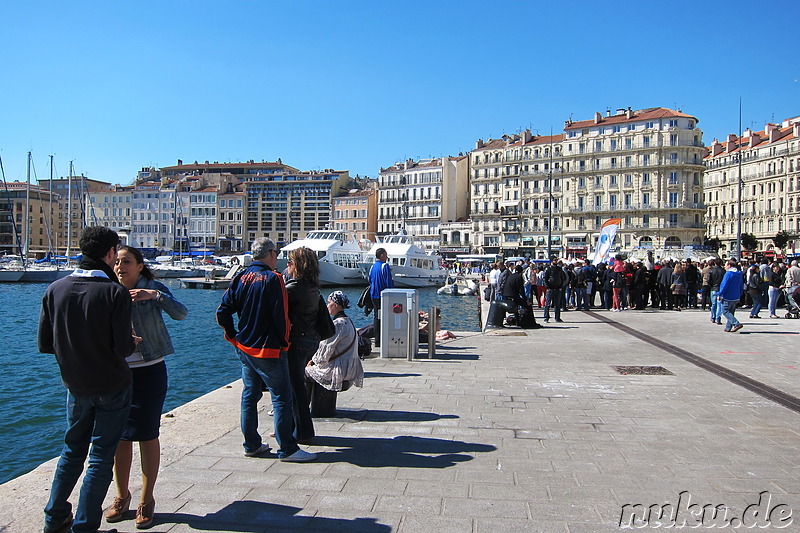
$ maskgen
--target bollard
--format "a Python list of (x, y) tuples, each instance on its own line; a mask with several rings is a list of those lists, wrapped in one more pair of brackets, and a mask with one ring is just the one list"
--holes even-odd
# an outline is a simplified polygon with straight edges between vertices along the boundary
[(439, 328), (438, 315), (438, 308), (434, 306), (430, 308), (429, 314), (428, 335), (428, 358), (431, 359), (435, 356), (436, 348), (436, 342), (435, 335)]
[(491, 301), (486, 323), (486, 329), (503, 328), (504, 326), (504, 320), (506, 316), (506, 313), (515, 311), (515, 307), (512, 301), (497, 300)]

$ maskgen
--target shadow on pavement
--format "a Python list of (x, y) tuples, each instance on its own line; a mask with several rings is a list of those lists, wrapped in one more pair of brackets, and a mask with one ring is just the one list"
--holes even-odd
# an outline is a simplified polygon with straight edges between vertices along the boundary
[(156, 513), (156, 526), (151, 531), (158, 531), (161, 524), (185, 524), (194, 530), (205, 531), (223, 531), (243, 533), (261, 533), (265, 531), (292, 531), (337, 532), (346, 531), (350, 533), (391, 533), (392, 527), (379, 523), (373, 518), (357, 518), (353, 520), (305, 516), (296, 516), (301, 508), (248, 500), (232, 502), (218, 511), (201, 516), (184, 513)]
[(387, 377), (419, 377), (423, 374), (415, 373), (400, 373), (394, 374), (396, 373), (378, 372), (364, 372), (364, 378)]
[(380, 422), (404, 422), (402, 421), (416, 422), (433, 421), (443, 419), (453, 419), (459, 417), (455, 415), (442, 415), (437, 413), (429, 412), (392, 411), (382, 410), (360, 409), (344, 409), (340, 408), (336, 410), (337, 416), (331, 420), (340, 419), (350, 419), (355, 421)]
[(348, 463), (363, 467), (440, 468), (447, 468), (459, 463), (471, 460), (474, 453), (496, 451), (496, 446), (451, 440), (412, 436), (400, 436), (392, 438), (380, 438), (319, 436), (315, 438), (315, 445), (324, 446), (337, 449), (323, 452), (318, 455), (318, 462), (329, 463)]

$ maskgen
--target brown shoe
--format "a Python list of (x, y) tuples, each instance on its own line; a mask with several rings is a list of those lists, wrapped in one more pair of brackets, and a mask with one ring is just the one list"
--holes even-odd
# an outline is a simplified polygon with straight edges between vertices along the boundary
[(148, 503), (139, 505), (136, 516), (135, 523), (137, 529), (147, 529), (153, 525), (154, 517), (155, 500), (152, 500)]
[(124, 514), (130, 510), (131, 494), (129, 491), (126, 498), (115, 497), (110, 507), (106, 513), (105, 518), (108, 523), (115, 523), (124, 519)]

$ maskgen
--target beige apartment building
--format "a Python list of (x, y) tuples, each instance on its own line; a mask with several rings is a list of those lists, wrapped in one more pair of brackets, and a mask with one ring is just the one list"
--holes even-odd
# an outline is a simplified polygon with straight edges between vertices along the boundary
[(601, 225), (610, 218), (622, 218), (614, 250), (642, 256), (651, 249), (657, 257), (683, 254), (686, 246), (701, 246), (704, 238), (702, 182), (704, 147), (696, 118), (678, 111), (662, 108), (635, 110), (628, 108), (604, 115), (597, 112), (592, 120), (566, 121), (563, 134), (551, 136), (533, 136), (529, 130), (490, 141), (479, 140), (470, 155), (471, 207), (474, 249), (481, 253), (526, 256), (544, 260), (548, 250), (562, 257), (585, 257), (593, 250)]
[(90, 196), (100, 194), (105, 195), (111, 188), (110, 183), (87, 178), (84, 175), (58, 178), (50, 179), (39, 180), (40, 187), (44, 189), (52, 189), (53, 193), (58, 195), (59, 202), (53, 213), (53, 249), (62, 255), (68, 251), (72, 255), (79, 252), (79, 237), (85, 226), (95, 224), (91, 218), (91, 211)]
[[(59, 195), (50, 192), (48, 188), (32, 184), (29, 188), (26, 182), (13, 181), (0, 189), (0, 255), (27, 255), (31, 258), (43, 258), (51, 249), (60, 252), (53, 243), (57, 237), (53, 221), (59, 221)], [(26, 205), (29, 213), (27, 221), (25, 217)]]
[(367, 241), (376, 242), (377, 224), (377, 202), (378, 192), (374, 189), (365, 189), (363, 190), (352, 190), (333, 199), (333, 229), (340, 230), (353, 233), (357, 241)]
[(470, 182), (472, 233), (472, 246), (474, 251), (483, 254), (502, 254), (506, 256), (528, 256), (536, 258), (546, 258), (548, 236), (550, 236), (552, 253), (561, 255), (562, 239), (562, 186), (564, 177), (561, 172), (563, 135), (541, 137), (532, 135), (529, 129), (517, 135), (505, 135), (501, 139), (477, 140), (475, 149), (471, 154)]
[(433, 159), (408, 160), (380, 170), (378, 181), (378, 199), (377, 238), (397, 233), (402, 229), (420, 243), (428, 252), (438, 250), (440, 242), (440, 227), (442, 223), (454, 222), (467, 215), (468, 206), (468, 170), (469, 160), (467, 156), (458, 156)]
[(131, 203), (133, 186), (125, 186), (113, 185), (107, 190), (87, 193), (85, 210), (88, 224), (92, 226), (106, 226), (120, 234), (126, 240), (131, 231), (132, 207)]
[[(741, 176), (741, 232), (753, 234), (759, 241), (758, 250), (772, 255), (776, 252), (772, 238), (782, 230), (795, 235), (800, 231), (800, 116), (783, 120), (780, 124), (767, 124), (763, 130), (757, 132), (747, 129), (739, 136), (731, 134), (722, 142), (715, 140), (707, 149), (704, 190), (707, 213), (706, 218), (709, 236), (719, 238), (722, 244), (721, 255), (737, 256), (736, 246), (738, 227), (739, 180)], [(796, 252), (794, 241), (790, 241), (788, 253)]]

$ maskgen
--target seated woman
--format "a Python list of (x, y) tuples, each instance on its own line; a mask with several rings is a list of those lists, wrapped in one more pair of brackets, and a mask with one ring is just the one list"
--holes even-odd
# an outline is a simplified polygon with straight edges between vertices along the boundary
[(331, 338), (320, 341), (319, 347), (306, 367), (306, 376), (330, 391), (338, 392), (349, 388), (350, 384), (360, 387), (363, 385), (363, 368), (358, 353), (358, 337), (355, 326), (343, 311), (350, 306), (349, 298), (342, 291), (335, 291), (328, 296), (327, 307), (330, 314), (333, 318), (336, 332)]

